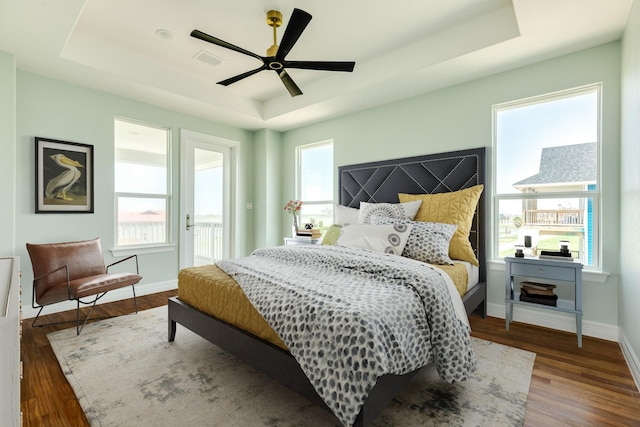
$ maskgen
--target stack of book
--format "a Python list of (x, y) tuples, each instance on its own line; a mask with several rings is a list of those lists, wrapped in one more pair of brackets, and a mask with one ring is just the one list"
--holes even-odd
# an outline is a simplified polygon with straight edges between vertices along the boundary
[(541, 259), (547, 259), (567, 261), (573, 261), (574, 259), (570, 251), (546, 251), (544, 250), (540, 252), (539, 257)]
[(309, 240), (317, 240), (321, 238), (321, 231), (322, 230), (313, 228), (311, 229), (298, 229), (296, 233), (296, 238), (304, 239)]
[(557, 285), (525, 281), (521, 283), (520, 301), (530, 302), (552, 306), (557, 306), (557, 295), (553, 292)]

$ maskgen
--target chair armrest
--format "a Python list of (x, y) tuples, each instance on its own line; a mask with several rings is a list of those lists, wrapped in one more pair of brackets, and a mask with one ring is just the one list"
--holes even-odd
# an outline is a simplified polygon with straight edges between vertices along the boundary
[(43, 278), (53, 274), (65, 268), (68, 297), (70, 299), (72, 299), (71, 294), (70, 287), (69, 272), (68, 265), (64, 265), (60, 267), (38, 276), (33, 279), (32, 302), (32, 307), (37, 309), (36, 302), (36, 295), (37, 281)]
[(67, 282), (69, 282), (69, 279), (68, 266), (66, 265), (60, 267), (46, 273), (34, 278), (33, 280), (34, 282), (40, 279), (50, 275), (60, 270), (65, 269), (66, 270)]
[(136, 272), (136, 274), (139, 274), (139, 271), (137, 254), (134, 254), (110, 264), (106, 267), (106, 272), (108, 273), (109, 268), (115, 265), (123, 262), (128, 260), (132, 258), (135, 258)]

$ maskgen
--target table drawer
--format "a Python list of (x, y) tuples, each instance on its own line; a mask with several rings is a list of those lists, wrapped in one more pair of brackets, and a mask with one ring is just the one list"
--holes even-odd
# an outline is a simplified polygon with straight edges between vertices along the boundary
[(529, 264), (511, 263), (511, 275), (518, 276), (525, 276), (548, 279), (575, 282), (576, 280), (576, 269), (572, 267), (551, 266), (545, 265), (535, 265)]

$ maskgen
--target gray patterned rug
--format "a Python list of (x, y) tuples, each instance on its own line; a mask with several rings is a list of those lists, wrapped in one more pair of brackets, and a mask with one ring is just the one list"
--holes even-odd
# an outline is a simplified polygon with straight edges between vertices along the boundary
[[(161, 307), (130, 315), (87, 324), (79, 338), (73, 328), (52, 333), (48, 337), (63, 370), (91, 424), (97, 426), (335, 426), (339, 423), (325, 410), (316, 406), (181, 326), (173, 343), (167, 341), (167, 307)], [(383, 412), (374, 422), (373, 426), (517, 426), (523, 423), (535, 354), (474, 338), (473, 345), (478, 357), (478, 370), (468, 381), (455, 385), (450, 385), (439, 380), (434, 369), (424, 368), (409, 385)]]

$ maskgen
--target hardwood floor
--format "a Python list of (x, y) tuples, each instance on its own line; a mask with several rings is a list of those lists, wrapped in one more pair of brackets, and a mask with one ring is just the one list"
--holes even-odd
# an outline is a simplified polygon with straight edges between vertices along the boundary
[[(576, 335), (512, 322), (509, 332), (505, 331), (504, 320), (495, 318), (482, 319), (472, 315), (471, 320), (473, 336), (537, 353), (526, 411), (525, 426), (640, 426), (640, 395), (626, 364), (618, 344), (588, 337), (583, 337), (583, 349), (578, 349)], [(24, 426), (89, 426), (73, 391), (64, 376), (46, 337), (47, 333), (60, 329), (75, 326), (71, 324), (31, 328), (31, 319), (26, 319), (23, 324), (23, 338), (21, 347), (24, 370), (21, 393), (21, 404)], [(97, 317), (127, 314), (133, 311), (132, 300), (126, 300), (98, 306), (93, 315)], [(174, 291), (138, 297), (139, 310), (143, 310), (166, 304), (168, 297), (176, 295)], [(44, 322), (75, 320), (75, 311), (45, 316)]]
[(536, 356), (526, 411), (525, 426), (640, 426), (640, 395), (618, 344), (608, 341), (583, 336), (583, 348), (577, 348), (577, 335), (519, 323), (510, 323), (510, 331), (506, 332), (504, 319), (492, 318), (483, 319), (471, 316), (472, 336), (535, 352)]

